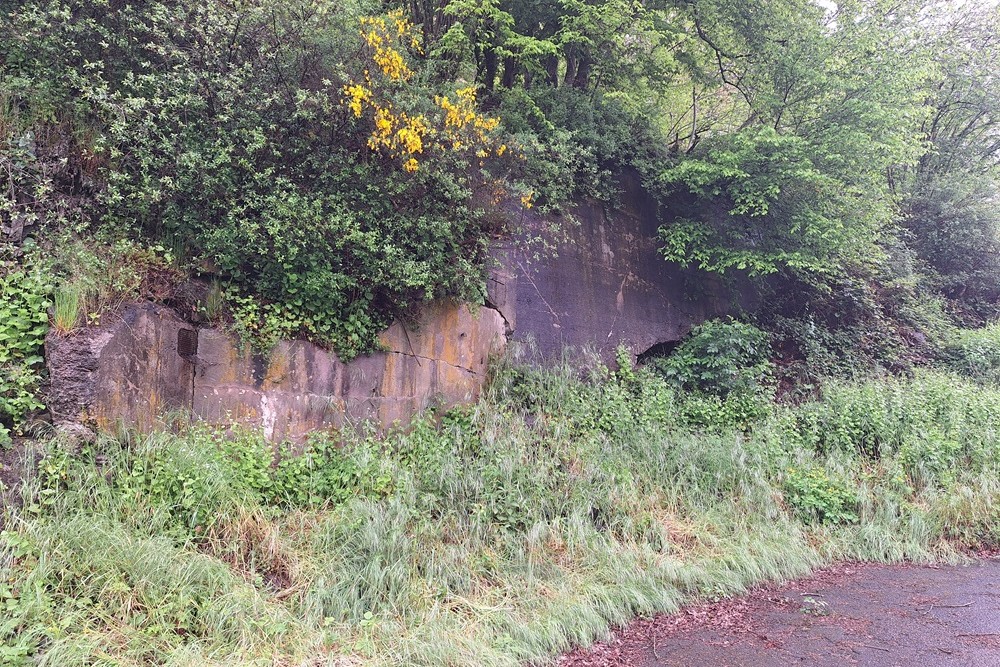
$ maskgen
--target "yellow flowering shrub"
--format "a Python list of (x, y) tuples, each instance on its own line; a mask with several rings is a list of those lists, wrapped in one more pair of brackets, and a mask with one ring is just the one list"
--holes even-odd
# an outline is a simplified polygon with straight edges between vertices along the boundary
[(364, 80), (350, 83), (343, 88), (343, 103), (354, 117), (372, 123), (367, 143), (368, 148), (400, 161), (403, 170), (412, 174), (420, 168), (421, 162), (429, 153), (462, 152), (477, 158), (482, 166), (489, 157), (502, 157), (509, 148), (493, 136), (501, 123), (499, 119), (480, 114), (477, 107), (476, 87), (459, 88), (453, 95), (439, 95), (430, 100), (422, 113), (403, 111), (394, 104), (401, 86), (415, 75), (404, 56), (408, 51), (420, 53), (421, 47), (415, 26), (398, 10), (383, 16), (361, 18), (361, 35), (368, 48), (373, 68), (363, 71)]
[(413, 25), (404, 15), (402, 10), (396, 10), (383, 17), (363, 17), (360, 21), (362, 29), (361, 34), (368, 46), (373, 50), (372, 59), (386, 77), (392, 80), (403, 81), (409, 80), (413, 74), (399, 49), (399, 43), (407, 39), (411, 49), (419, 51), (420, 45)]

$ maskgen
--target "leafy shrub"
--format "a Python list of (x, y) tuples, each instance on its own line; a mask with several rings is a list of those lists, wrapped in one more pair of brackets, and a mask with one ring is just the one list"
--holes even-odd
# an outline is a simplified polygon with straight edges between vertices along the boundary
[(629, 107), (619, 98), (567, 87), (543, 87), (526, 88), (518, 87), (497, 92), (500, 102), (499, 112), (506, 130), (512, 134), (525, 156), (525, 161), (517, 167), (530, 177), (541, 207), (557, 209), (579, 197), (591, 197), (613, 203), (619, 202), (619, 174), (631, 168), (643, 173), (657, 163), (656, 148), (664, 143), (649, 118)]
[(973, 322), (993, 319), (999, 314), (997, 305), (1000, 295), (1000, 222), (995, 201), (997, 184), (991, 176), (966, 170), (964, 165), (921, 180), (914, 184), (913, 191), (905, 201), (902, 224), (909, 233), (908, 242), (925, 266), (928, 274), (927, 282), (933, 289), (958, 305), (960, 312)]
[(994, 324), (981, 328), (960, 330), (944, 350), (944, 358), (947, 365), (956, 372), (978, 381), (994, 383), (1000, 382), (1000, 324)]
[(886, 379), (852, 383), (831, 382), (824, 388), (820, 397), (789, 409), (780, 416), (780, 437), (786, 447), (828, 454), (861, 454), (867, 461), (894, 459), (913, 484), (923, 487), (950, 483), (950, 473), (964, 466), (972, 470), (987, 469), (997, 463), (993, 439), (1000, 435), (1000, 393), (947, 374), (924, 372), (911, 379)]
[(926, 292), (904, 258), (898, 258), (899, 267), (887, 259), (878, 270), (856, 266), (818, 276), (806, 276), (800, 273), (784, 272), (770, 279), (762, 300), (762, 308), (755, 313), (755, 322), (772, 334), (778, 377), (783, 389), (807, 397), (829, 378), (851, 379), (886, 373), (908, 372), (935, 359), (945, 341), (952, 336), (954, 327), (940, 299)]
[(713, 320), (698, 326), (667, 356), (656, 356), (647, 361), (648, 368), (664, 378), (681, 393), (680, 403), (682, 419), (689, 425), (723, 429), (745, 428), (768, 413), (773, 391), (773, 368), (769, 358), (770, 347), (768, 334), (752, 325), (733, 320)]
[(82, 181), (75, 194), (89, 203), (75, 229), (170, 248), (230, 286), (235, 295), (258, 302), (258, 311), (236, 302), (237, 327), (263, 346), (276, 336), (300, 335), (332, 347), (345, 358), (373, 349), (378, 332), (391, 320), (427, 300), (447, 296), (478, 300), (484, 288), (487, 240), (504, 224), (493, 203), (506, 192), (502, 176), (515, 153), (498, 140), (495, 120), (478, 114), (474, 89), (430, 82), (417, 75), (419, 36), (398, 11), (387, 17), (367, 17), (379, 4), (256, 0), (238, 7), (215, 1), (197, 5), (165, 0), (108, 8), (99, 2), (30, 0), (2, 18), (2, 71), (11, 108), (11, 131), (56, 138), (48, 148), (77, 175), (51, 183), (64, 194)]
[(872, 221), (857, 217), (856, 205), (861, 196), (818, 165), (813, 148), (802, 138), (764, 127), (706, 141), (695, 156), (664, 168), (653, 182), (657, 192), (677, 211), (676, 218), (659, 228), (663, 255), (669, 260), (715, 272), (725, 272), (732, 269), (748, 271), (751, 275), (765, 275), (786, 268), (816, 270), (829, 269), (829, 257), (838, 252), (852, 254), (852, 246), (859, 245)]
[(42, 266), (29, 258), (24, 266), (0, 256), (0, 442), (8, 437), (7, 426), (17, 427), (28, 414), (44, 407), (37, 395), (43, 365), (42, 350), (48, 326), (51, 287), (44, 276)]
[(733, 429), (745, 430), (750, 428), (753, 424), (767, 416), (771, 412), (770, 397), (762, 393), (739, 392), (723, 397), (709, 393), (691, 393), (682, 395), (679, 402), (680, 416), (683, 423), (691, 426), (726, 431)]
[(818, 468), (801, 469), (797, 468), (788, 468), (785, 480), (785, 500), (805, 521), (818, 521), (822, 523), (856, 523), (859, 519), (857, 508), (859, 500), (857, 493), (844, 482), (831, 479), (826, 472)]
[(737, 321), (712, 320), (696, 327), (668, 357), (656, 358), (652, 363), (652, 367), (682, 389), (707, 393), (723, 397), (733, 394), (752, 394), (765, 391), (770, 384), (772, 369), (769, 359), (769, 335), (755, 326)]

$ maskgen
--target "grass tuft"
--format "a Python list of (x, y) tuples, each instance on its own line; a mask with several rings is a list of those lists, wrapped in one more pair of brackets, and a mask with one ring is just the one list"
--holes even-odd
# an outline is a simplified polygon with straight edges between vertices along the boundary
[(54, 294), (53, 319), (53, 326), (58, 333), (67, 333), (81, 324), (85, 305), (85, 293), (81, 286), (74, 282), (68, 282), (57, 288)]

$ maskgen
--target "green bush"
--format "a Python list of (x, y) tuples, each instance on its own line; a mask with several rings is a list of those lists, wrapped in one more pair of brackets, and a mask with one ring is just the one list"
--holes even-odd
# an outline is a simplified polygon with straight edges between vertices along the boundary
[(898, 463), (904, 475), (920, 487), (947, 484), (952, 481), (951, 473), (958, 469), (959, 462), (976, 470), (988, 469), (997, 462), (994, 438), (1000, 435), (1000, 394), (993, 388), (986, 389), (956, 376), (935, 372), (921, 372), (912, 379), (888, 379), (851, 383), (833, 382), (824, 387), (820, 397), (784, 411), (780, 417), (780, 437), (786, 446), (825, 454), (859, 454), (870, 461), (891, 459)]
[(755, 326), (737, 321), (713, 320), (697, 326), (669, 356), (654, 359), (652, 367), (683, 390), (703, 392), (723, 397), (733, 394), (752, 394), (767, 391), (773, 371), (769, 360), (770, 348), (768, 334)]
[(42, 266), (29, 257), (23, 265), (0, 256), (0, 442), (9, 437), (8, 427), (17, 428), (28, 414), (44, 407), (37, 394), (43, 366), (43, 345), (48, 326), (48, 309), (50, 305), (51, 286), (44, 276)]
[(505, 127), (517, 140), (526, 157), (521, 169), (531, 174), (540, 206), (557, 208), (581, 197), (591, 197), (613, 203), (619, 203), (619, 177), (622, 172), (633, 169), (643, 173), (659, 162), (657, 151), (665, 142), (649, 118), (629, 107), (622, 99), (568, 87), (554, 88), (543, 86), (526, 89), (521, 87), (499, 91), (500, 113)]
[(815, 468), (803, 470), (796, 468), (788, 468), (785, 480), (785, 499), (794, 510), (807, 521), (815, 520), (824, 523), (855, 523), (860, 519), (857, 513), (858, 497), (856, 492), (847, 486), (844, 482), (831, 479), (823, 470)]
[(982, 328), (959, 330), (954, 338), (945, 348), (943, 357), (948, 367), (962, 375), (981, 382), (1000, 383), (1000, 324), (993, 324)]
[[(455, 84), (383, 72), (373, 60), (375, 49), (362, 38), (360, 18), (383, 11), (380, 3), (297, 0), (288, 4), (257, 0), (237, 6), (215, 1), (199, 4), (162, 0), (117, 6), (82, 1), (31, 0), (4, 14), (0, 23), (0, 74), (7, 83), (0, 112), (4, 139), (24, 143), (22, 153), (68, 164), (73, 175), (48, 182), (46, 193), (26, 186), (8, 214), (21, 216), (50, 206), (53, 195), (78, 203), (72, 229), (102, 238), (170, 248), (193, 268), (215, 274), (235, 295), (258, 305), (257, 311), (236, 300), (237, 327), (253, 343), (264, 347), (277, 336), (300, 335), (332, 347), (345, 358), (374, 349), (378, 332), (392, 319), (428, 300), (448, 296), (480, 301), (484, 287), (487, 242), (505, 223), (493, 203), (507, 188), (504, 175), (515, 150), (480, 151), (496, 132), (492, 120), (464, 129), (479, 145), (445, 122), (444, 97), (456, 101)], [(380, 149), (372, 113), (354, 114), (345, 89), (362, 80), (380, 107), (419, 120), (427, 127), (411, 165), (393, 151)], [(415, 71), (421, 64), (414, 46), (400, 37), (394, 52)], [(68, 222), (35, 216), (29, 221), (49, 231)], [(398, 118), (386, 142), (402, 143)]]
[(755, 326), (734, 320), (713, 320), (698, 326), (667, 356), (654, 357), (646, 362), (649, 368), (664, 378), (682, 394), (681, 412), (686, 423), (699, 426), (725, 428), (743, 428), (767, 414), (773, 394), (773, 367), (769, 359), (770, 347), (768, 334)]

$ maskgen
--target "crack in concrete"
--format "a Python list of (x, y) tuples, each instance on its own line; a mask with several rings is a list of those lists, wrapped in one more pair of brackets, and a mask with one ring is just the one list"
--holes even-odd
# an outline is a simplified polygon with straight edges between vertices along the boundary
[(392, 350), (390, 350), (386, 353), (407, 357), (411, 357), (418, 360), (418, 364), (421, 359), (436, 363), (443, 364), (450, 367), (465, 371), (473, 375), (481, 375), (471, 368), (464, 366), (449, 363), (441, 359), (417, 354), (412, 352), (409, 353)]
[(484, 300), (483, 308), (489, 310), (496, 312), (500, 317), (504, 324), (504, 329), (505, 337), (514, 334), (514, 328), (506, 317), (501, 309), (487, 297)]

